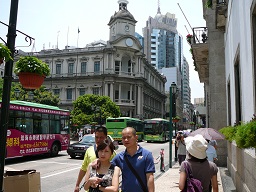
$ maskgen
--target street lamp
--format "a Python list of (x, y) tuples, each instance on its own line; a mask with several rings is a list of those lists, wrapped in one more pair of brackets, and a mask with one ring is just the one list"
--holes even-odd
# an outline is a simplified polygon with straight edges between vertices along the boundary
[[(199, 111), (196, 111), (196, 120), (197, 126), (202, 123), (199, 122)], [(200, 128), (199, 126), (198, 128)]]
[[(173, 105), (172, 109), (173, 107), (172, 113), (172, 117), (176, 117), (176, 96), (178, 89), (177, 90), (177, 85), (174, 83), (176, 82), (172, 82), (171, 86), (172, 92), (172, 107)], [(177, 147), (175, 142), (175, 156), (174, 160), (177, 161), (178, 157), (177, 159)], [(177, 128), (176, 123), (175, 121), (175, 137), (177, 133)], [(172, 118), (171, 119), (172, 121)]]
[(14, 93), (17, 100), (18, 100), (20, 93), (20, 92), (19, 88), (15, 88)]
[[(13, 64), (13, 60), (10, 60), (6, 62), (4, 74), (3, 90), (2, 99), (1, 113), (0, 124), (0, 133), (1, 137), (0, 142), (0, 173), (1, 171), (0, 180), (0, 191), (2, 192), (3, 190), (3, 182), (4, 168), (5, 162), (6, 148), (7, 134), (7, 130), (9, 115), (10, 98), (10, 94), (12, 79)], [(15, 50), (16, 26), (17, 22), (18, 4), (18, 0), (12, 0), (11, 3), (9, 22), (7, 38), (7, 45), (11, 52), (11, 56), (13, 59)]]
[[(16, 88), (14, 91), (14, 92), (16, 99), (20, 99), (18, 98), (22, 97), (21, 93), (22, 93), (19, 88)], [(27, 99), (28, 101), (32, 101), (34, 99), (34, 95), (33, 91), (29, 91), (28, 94)], [(21, 100), (26, 101), (26, 91), (25, 89), (23, 96), (23, 99)]]
[(193, 116), (194, 127), (194, 131), (195, 131), (195, 127), (197, 122), (196, 119), (196, 115), (194, 111)]
[(31, 101), (34, 99), (34, 95), (32, 91), (29, 91), (28, 96), (28, 100)]
[[(3, 192), (3, 181), (4, 169), (5, 161), (6, 149), (7, 131), (9, 115), (10, 99), (10, 93), (12, 80), (13, 66), (13, 60), (8, 60), (10, 61), (7, 61), (5, 66), (4, 73), (3, 91), (2, 98), (1, 115), (0, 122), (0, 157), (0, 192)], [(29, 46), (31, 45), (33, 38), (20, 31), (16, 30), (17, 21), (18, 9), (18, 0), (11, 0), (10, 8), (9, 25), (5, 24), (4, 23), (0, 21), (1, 24), (3, 24), (8, 27), (7, 41), (6, 46), (10, 49), (12, 59), (14, 56), (15, 50), (15, 46), (16, 32), (18, 32), (26, 36), (25, 40), (30, 43)], [(1, 40), (3, 40), (2, 37)]]
[(170, 99), (169, 108), (170, 106), (169, 115), (169, 138), (170, 136), (169, 141), (169, 168), (172, 168), (172, 138), (171, 136), (173, 132), (173, 126), (172, 122), (173, 112), (173, 96), (175, 96), (174, 93), (176, 94), (177, 88), (176, 90), (176, 85), (173, 81), (169, 89), (169, 95)]

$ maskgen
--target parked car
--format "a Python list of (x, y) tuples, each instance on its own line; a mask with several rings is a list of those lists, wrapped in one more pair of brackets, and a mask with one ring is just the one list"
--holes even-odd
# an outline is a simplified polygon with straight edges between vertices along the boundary
[[(95, 143), (95, 135), (93, 134), (86, 134), (88, 135), (84, 135), (80, 141), (69, 145), (68, 149), (67, 150), (68, 156), (69, 154), (71, 158), (74, 158), (78, 156), (83, 158), (86, 151), (89, 147), (94, 145)], [(107, 139), (110, 141), (112, 141), (115, 147), (115, 150), (119, 149), (117, 148), (119, 147), (117, 142), (113, 140), (113, 138), (109, 135), (108, 134)]]

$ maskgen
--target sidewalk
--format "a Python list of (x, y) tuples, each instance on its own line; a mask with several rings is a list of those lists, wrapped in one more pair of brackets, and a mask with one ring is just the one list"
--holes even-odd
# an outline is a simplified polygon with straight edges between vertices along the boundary
[[(156, 178), (155, 183), (155, 192), (178, 192), (180, 191), (178, 187), (179, 179), (179, 169), (180, 167), (177, 161), (173, 166), (174, 167), (170, 168), (160, 176)], [(223, 188), (220, 173), (220, 169), (217, 174), (219, 186), (219, 192), (223, 192)]]

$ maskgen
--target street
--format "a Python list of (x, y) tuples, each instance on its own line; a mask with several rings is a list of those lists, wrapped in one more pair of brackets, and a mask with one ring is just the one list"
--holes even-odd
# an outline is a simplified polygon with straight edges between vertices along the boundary
[[(77, 158), (72, 160), (65, 151), (61, 151), (58, 157), (51, 158), (43, 156), (27, 157), (23, 158), (11, 159), (6, 161), (6, 167), (17, 170), (34, 169), (38, 172), (40, 172), (41, 180), (41, 188), (42, 192), (60, 192), (73, 191), (79, 170), (82, 163), (82, 159)], [(151, 151), (155, 160), (159, 155), (162, 147), (164, 150), (164, 162), (165, 166), (169, 163), (169, 142), (163, 143), (152, 143), (140, 142), (139, 144), (143, 147)], [(155, 176), (159, 176), (160, 172), (160, 163), (156, 160), (156, 172)], [(118, 148), (117, 153), (125, 149), (123, 145), (119, 145), (119, 150)]]

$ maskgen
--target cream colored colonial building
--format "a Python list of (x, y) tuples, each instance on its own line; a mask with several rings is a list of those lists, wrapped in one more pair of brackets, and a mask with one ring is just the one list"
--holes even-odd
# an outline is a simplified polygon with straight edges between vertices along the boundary
[(32, 53), (50, 65), (51, 71), (51, 75), (45, 79), (44, 85), (55, 94), (60, 96), (61, 102), (61, 107), (71, 109), (73, 101), (77, 99), (80, 95), (88, 94), (92, 94), (109, 96), (120, 108), (122, 116), (126, 116), (144, 118), (162, 117), (165, 113), (164, 107), (166, 98), (165, 93), (165, 86), (166, 78), (157, 71), (146, 59), (142, 51), (143, 49), (139, 41), (135, 36), (135, 27), (136, 21), (131, 13), (127, 9), (128, 0), (119, 0), (119, 9), (110, 19), (109, 24), (109, 42), (100, 41), (92, 43), (83, 48), (75, 48), (71, 49), (67, 47), (63, 50), (55, 49), (47, 50), (43, 50), (37, 53)]

